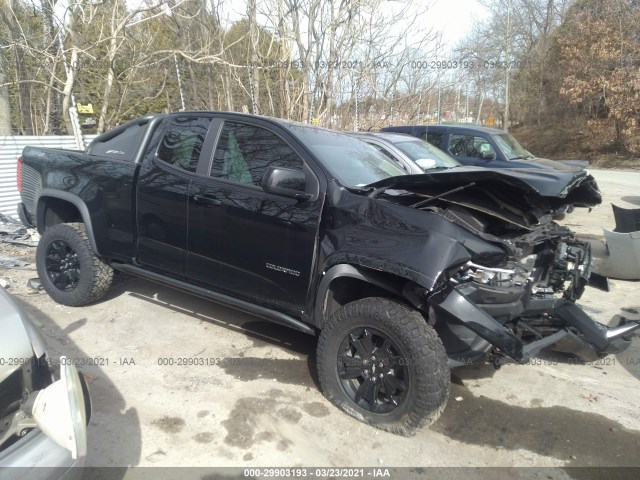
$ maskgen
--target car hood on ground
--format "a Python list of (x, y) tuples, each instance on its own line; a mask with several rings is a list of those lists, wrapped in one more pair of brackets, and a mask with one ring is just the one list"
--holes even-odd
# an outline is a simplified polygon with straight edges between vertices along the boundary
[(4, 289), (0, 287), (0, 352), (4, 361), (0, 363), (0, 382), (4, 381), (9, 375), (20, 368), (25, 361), (29, 361), (35, 354), (38, 358), (45, 353), (44, 342), (20, 308)]

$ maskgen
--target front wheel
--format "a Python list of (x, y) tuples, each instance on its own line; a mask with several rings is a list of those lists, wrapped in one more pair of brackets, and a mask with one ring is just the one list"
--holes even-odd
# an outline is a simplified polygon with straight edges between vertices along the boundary
[(112, 282), (113, 274), (112, 268), (92, 252), (85, 225), (81, 223), (67, 223), (55, 225), (46, 229), (39, 241), (36, 253), (36, 262), (39, 277), (46, 292), (58, 303), (70, 306), (82, 306), (97, 301), (106, 294)]
[(372, 297), (351, 302), (334, 313), (320, 333), (317, 350), (318, 374), (323, 392), (328, 399), (351, 416), (384, 430), (403, 435), (411, 435), (424, 426), (432, 423), (439, 417), (447, 402), (450, 385), (450, 373), (444, 348), (437, 334), (417, 311), (396, 301), (384, 298)]

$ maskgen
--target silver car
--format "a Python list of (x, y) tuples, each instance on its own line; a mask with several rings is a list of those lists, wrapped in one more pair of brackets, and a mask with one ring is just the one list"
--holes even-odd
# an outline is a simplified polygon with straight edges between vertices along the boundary
[(41, 479), (80, 478), (87, 450), (87, 424), (90, 414), (90, 401), (86, 384), (74, 365), (64, 357), (60, 358), (59, 379), (53, 374), (44, 341), (24, 312), (4, 289), (0, 287), (0, 479)]
[(451, 168), (459, 166), (459, 162), (449, 155), (441, 150), (425, 141), (407, 134), (395, 133), (379, 133), (363, 132), (349, 134), (369, 144), (396, 163), (409, 174), (421, 174), (434, 169), (445, 168)]

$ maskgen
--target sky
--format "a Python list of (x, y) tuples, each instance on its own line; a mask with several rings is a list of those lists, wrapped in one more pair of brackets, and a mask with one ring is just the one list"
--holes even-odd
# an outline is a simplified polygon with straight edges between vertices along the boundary
[(448, 47), (451, 48), (468, 33), (470, 32), (475, 21), (483, 19), (487, 15), (483, 6), (478, 3), (477, 0), (432, 0), (431, 6), (428, 10), (426, 16), (427, 24), (442, 32), (443, 43)]
[[(427, 12), (423, 14), (421, 20), (425, 28), (431, 28), (442, 33), (442, 38), (445, 50), (454, 47), (457, 42), (470, 32), (474, 22), (486, 16), (484, 7), (478, 3), (478, 0), (414, 0), (415, 7), (422, 10), (428, 5)], [(231, 20), (242, 18), (246, 13), (245, 1), (227, 1), (223, 2), (224, 10)], [(56, 6), (56, 12), (58, 16), (62, 17), (69, 0), (59, 0)], [(144, 0), (126, 0), (129, 7), (134, 8), (144, 3)], [(404, 0), (389, 0), (389, 2), (404, 3)]]

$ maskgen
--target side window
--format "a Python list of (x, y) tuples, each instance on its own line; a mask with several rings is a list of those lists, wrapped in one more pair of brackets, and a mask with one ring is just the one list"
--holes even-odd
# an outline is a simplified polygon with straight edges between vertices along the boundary
[(427, 132), (426, 137), (427, 142), (439, 148), (441, 148), (444, 134), (442, 133), (435, 133)]
[(448, 150), (455, 156), (464, 157), (472, 157), (481, 158), (482, 153), (488, 153), (493, 152), (493, 149), (489, 143), (485, 138), (477, 136), (461, 134), (450, 134)]
[(206, 135), (211, 122), (211, 118), (197, 117), (178, 117), (172, 121), (165, 131), (160, 143), (157, 153), (157, 158), (164, 162), (190, 172), (195, 172)]
[(271, 166), (303, 170), (303, 164), (302, 160), (287, 143), (278, 136), (270, 131), (259, 127), (232, 122), (225, 122), (215, 151), (211, 172), (211, 176), (249, 185), (259, 185), (267, 168)]

